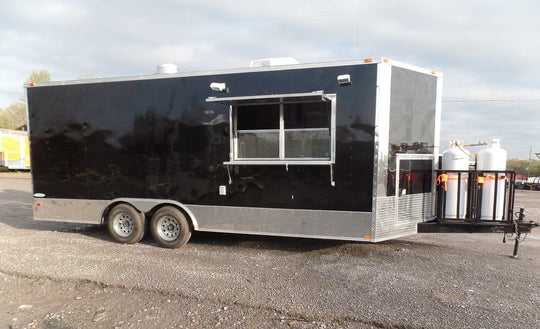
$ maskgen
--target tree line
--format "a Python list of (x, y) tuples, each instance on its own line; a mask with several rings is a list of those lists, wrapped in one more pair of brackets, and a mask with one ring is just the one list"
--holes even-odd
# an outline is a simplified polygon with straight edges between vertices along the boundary
[(520, 174), (529, 177), (536, 177), (540, 176), (540, 160), (531, 159), (531, 160), (507, 159), (507, 170), (515, 170), (517, 174)]

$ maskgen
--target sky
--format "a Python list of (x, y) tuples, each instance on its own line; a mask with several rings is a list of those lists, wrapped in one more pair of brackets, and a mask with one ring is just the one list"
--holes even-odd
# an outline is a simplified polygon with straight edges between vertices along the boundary
[[(174, 63), (184, 72), (247, 67), (252, 59), (275, 57), (293, 57), (302, 63), (307, 63), (384, 57), (444, 73), (441, 130), (441, 150), (447, 149), (449, 139), (461, 139), (467, 144), (499, 138), (509, 158), (529, 159), (530, 151), (540, 153), (540, 0), (501, 1), (497, 0), (408, 0), (266, 1), (145, 0), (129, 1), (119, 0), (37, 1), (2, 0), (0, 14), (0, 108), (5, 108), (20, 99), (24, 92), (22, 85), (33, 70), (47, 69), (55, 81), (154, 74), (159, 63)], [(474, 154), (480, 148), (469, 148)]]

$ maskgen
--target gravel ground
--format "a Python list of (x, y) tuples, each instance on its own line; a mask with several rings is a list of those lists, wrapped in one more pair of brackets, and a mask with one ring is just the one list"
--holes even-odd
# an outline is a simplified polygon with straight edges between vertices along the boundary
[[(540, 328), (538, 313), (540, 302), (540, 228), (533, 232), (520, 246), (518, 259), (511, 258), (513, 243), (502, 244), (502, 234), (420, 234), (377, 244), (201, 233), (195, 234), (184, 248), (172, 250), (161, 248), (148, 237), (136, 245), (115, 244), (102, 227), (83, 225), (32, 221), (30, 180), (28, 174), (0, 174), (0, 328), (304, 328)], [(527, 219), (540, 220), (540, 191), (517, 191), (516, 204), (525, 204)]]

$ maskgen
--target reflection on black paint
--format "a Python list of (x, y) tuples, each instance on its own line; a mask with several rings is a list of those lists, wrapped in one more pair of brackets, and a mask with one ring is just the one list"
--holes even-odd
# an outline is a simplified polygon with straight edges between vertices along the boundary
[[(371, 211), (373, 172), (375, 105), (377, 65), (355, 66), (244, 73), (116, 82), (106, 82), (29, 88), (31, 154), (33, 166), (34, 190), (53, 198), (110, 199), (124, 197), (172, 199), (189, 204), (308, 209), (325, 209), (359, 211)], [(336, 187), (330, 185), (329, 166), (280, 166), (231, 166), (232, 185), (228, 184), (228, 174), (223, 162), (229, 161), (229, 106), (205, 102), (206, 97), (219, 96), (208, 87), (212, 81), (226, 81), (232, 96), (311, 92), (317, 90), (337, 94), (336, 162), (334, 168)], [(336, 76), (344, 73), (351, 74), (354, 86), (338, 87)], [(219, 185), (227, 185), (227, 196), (218, 196)]]
[[(401, 160), (398, 180), (399, 186), (398, 195), (425, 193), (432, 192), (433, 166), (433, 160)], [(396, 171), (394, 171), (389, 175), (388, 182), (388, 195), (392, 196), (395, 195), (395, 185)]]
[[(428, 74), (424, 74), (398, 67), (392, 67), (392, 81), (390, 105), (390, 120), (387, 196), (395, 196), (396, 154), (400, 153), (411, 154), (430, 154), (434, 153), (435, 135), (436, 97), (437, 87), (437, 77)], [(431, 187), (431, 174), (427, 175), (422, 174), (414, 177), (416, 182), (418, 179), (429, 180), (415, 183), (414, 189), (430, 192), (425, 186)], [(400, 175), (400, 181), (407, 180), (402, 189), (410, 192), (411, 178), (411, 173), (405, 173), (405, 176)], [(430, 160), (429, 166), (430, 170), (432, 165)], [(420, 189), (417, 185), (424, 186)]]

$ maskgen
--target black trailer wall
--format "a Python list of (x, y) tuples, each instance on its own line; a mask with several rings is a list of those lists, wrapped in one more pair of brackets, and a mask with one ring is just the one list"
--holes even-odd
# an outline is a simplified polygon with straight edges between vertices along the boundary
[[(371, 211), (372, 198), (377, 65), (362, 65), (177, 77), (151, 78), (138, 80), (80, 83), (34, 87), (27, 88), (30, 123), (31, 157), (33, 174), (34, 192), (44, 193), (48, 198), (72, 198), (108, 200), (120, 197), (171, 199), (188, 204), (246, 206), (253, 207), (364, 211)], [(228, 174), (223, 162), (229, 161), (229, 106), (204, 101), (209, 96), (222, 96), (208, 87), (213, 82), (226, 82), (232, 96), (257, 95), (311, 92), (317, 90), (337, 94), (335, 186), (331, 186), (329, 166), (290, 166), (244, 165), (232, 167), (232, 185), (228, 184)], [(351, 74), (351, 86), (339, 86), (335, 78), (341, 74)], [(219, 185), (227, 185), (227, 196), (218, 195)]]

